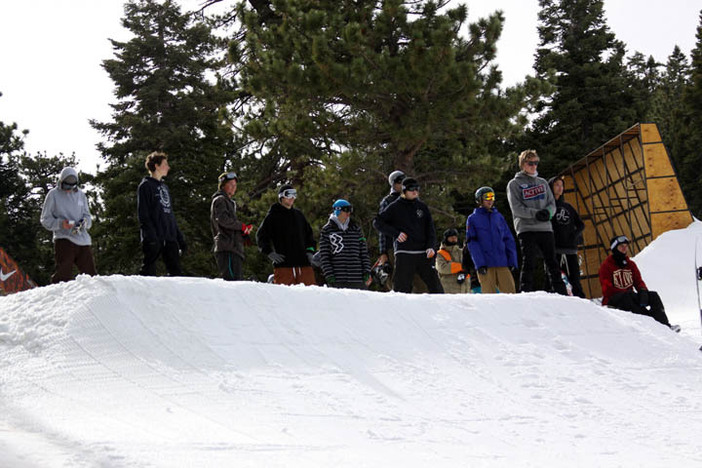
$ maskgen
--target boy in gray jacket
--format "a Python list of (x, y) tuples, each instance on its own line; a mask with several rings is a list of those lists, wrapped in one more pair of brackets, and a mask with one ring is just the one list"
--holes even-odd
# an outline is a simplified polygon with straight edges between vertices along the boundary
[(537, 168), (539, 163), (539, 158), (535, 150), (525, 150), (519, 156), (520, 171), (516, 173), (514, 178), (507, 184), (507, 191), (508, 201), (512, 212), (514, 225), (522, 252), (522, 267), (520, 275), (520, 289), (524, 292), (534, 291), (533, 281), (533, 274), (537, 264), (537, 249), (543, 255), (550, 281), (555, 291), (560, 294), (567, 295), (566, 287), (562, 279), (555, 253), (555, 244), (552, 226), (550, 220), (555, 212), (556, 205), (554, 196), (546, 180), (538, 176)]
[(80, 272), (89, 275), (97, 275), (91, 247), (91, 238), (87, 231), (92, 226), (92, 218), (89, 210), (87, 198), (82, 190), (78, 187), (79, 183), (78, 174), (74, 168), (67, 167), (62, 170), (58, 179), (57, 186), (49, 191), (43, 205), (40, 221), (44, 228), (52, 232), (54, 244), (56, 270), (51, 279), (52, 283), (72, 280), (72, 270), (74, 263)]

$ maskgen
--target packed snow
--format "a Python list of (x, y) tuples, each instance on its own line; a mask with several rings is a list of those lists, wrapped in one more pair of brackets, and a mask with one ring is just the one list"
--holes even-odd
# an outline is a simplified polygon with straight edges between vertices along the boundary
[(702, 340), (694, 274), (694, 245), (702, 235), (702, 223), (696, 222), (687, 229), (663, 234), (636, 258), (650, 288), (660, 291), (672, 322), (684, 326), (679, 335), (651, 319), (599, 306), (591, 301), (542, 293), (507, 295), (405, 295), (191, 278), (89, 277), (0, 298), (0, 467), (170, 467), (203, 466), (271, 467), (640, 466), (702, 466)]

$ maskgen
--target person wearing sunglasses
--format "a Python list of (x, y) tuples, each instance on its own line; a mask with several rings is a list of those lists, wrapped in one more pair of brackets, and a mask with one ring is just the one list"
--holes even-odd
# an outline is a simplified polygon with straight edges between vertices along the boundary
[(237, 213), (237, 207), (233, 197), (237, 190), (238, 178), (235, 172), (226, 172), (219, 175), (218, 180), (218, 191), (212, 196), (210, 219), (214, 242), (214, 252), (217, 265), (221, 276), (224, 280), (231, 281), (241, 280), (243, 276), (244, 244), (253, 228), (251, 224), (247, 225), (238, 220)]
[(61, 172), (58, 178), (57, 186), (48, 192), (43, 205), (40, 220), (43, 227), (52, 232), (55, 257), (55, 271), (51, 278), (52, 283), (71, 280), (73, 276), (73, 269), (74, 263), (80, 273), (91, 275), (97, 275), (93, 254), (91, 247), (92, 241), (88, 231), (92, 225), (92, 220), (86, 195), (79, 187), (79, 180), (77, 171), (71, 167), (66, 167)]
[(395, 267), (393, 281), (393, 291), (411, 293), (413, 288), (413, 278), (416, 272), (426, 285), (430, 293), (444, 293), (443, 289), (433, 264), (435, 253), (434, 247), (436, 243), (435, 227), (428, 206), (419, 199), (420, 184), (413, 178), (405, 178), (402, 183), (402, 192), (400, 197), (377, 215), (374, 221), (374, 227), (382, 233), (392, 237), (394, 242)]
[(516, 244), (506, 220), (494, 205), (495, 201), (495, 192), (491, 187), (485, 186), (478, 189), (475, 193), (475, 201), (478, 206), (466, 220), (466, 242), (480, 281), (482, 293), (515, 293), (516, 291), (512, 270), (516, 270), (518, 266)]
[(312, 228), (301, 211), (293, 207), (298, 195), (297, 191), (292, 185), (286, 184), (280, 187), (278, 191), (278, 202), (273, 204), (270, 208), (257, 232), (256, 238), (260, 252), (267, 256), (273, 264), (274, 274), (273, 283), (288, 285), (299, 284), (312, 285), (316, 284), (312, 261), (316, 245), (314, 240)]
[[(578, 213), (572, 205), (566, 202), (564, 197), (565, 181), (562, 176), (553, 177), (548, 181), (556, 201), (556, 211), (551, 220), (554, 234), (555, 248), (558, 262), (572, 288), (572, 295), (585, 298), (580, 279), (580, 263), (577, 251), (578, 245), (581, 241), (584, 224)], [(546, 284), (546, 289), (550, 290), (550, 285)]]
[(547, 268), (547, 274), (554, 291), (563, 295), (568, 295), (556, 257), (553, 230), (550, 220), (555, 211), (555, 199), (547, 181), (538, 175), (539, 156), (535, 150), (525, 150), (519, 156), (519, 164), (520, 170), (507, 185), (507, 195), (510, 208), (512, 212), (514, 226), (522, 252), (522, 263), (520, 277), (520, 291), (525, 292), (534, 291), (534, 271), (537, 265), (538, 252), (540, 251)]
[(183, 235), (179, 228), (175, 217), (172, 200), (168, 187), (163, 179), (167, 176), (170, 170), (167, 154), (156, 150), (148, 155), (144, 164), (150, 175), (143, 178), (137, 190), (137, 207), (144, 260), (139, 274), (143, 276), (156, 276), (157, 272), (156, 265), (157, 261), (161, 256), (169, 276), (183, 276), (179, 257), (187, 252), (187, 245)]
[(629, 239), (624, 235), (619, 235), (612, 238), (609, 245), (611, 253), (601, 265), (598, 273), (603, 295), (602, 305), (609, 306), (617, 309), (651, 317), (658, 322), (669, 327), (676, 332), (680, 331), (680, 325), (671, 325), (665, 311), (662, 301), (657, 293), (648, 289), (635, 262), (628, 257)]
[(327, 284), (331, 287), (351, 289), (367, 289), (367, 282), (370, 276), (371, 265), (365, 237), (360, 226), (352, 219), (353, 207), (346, 199), (337, 199), (332, 206), (332, 212), (327, 223), (323, 227), (320, 233), (319, 246), (319, 252), (321, 267)]

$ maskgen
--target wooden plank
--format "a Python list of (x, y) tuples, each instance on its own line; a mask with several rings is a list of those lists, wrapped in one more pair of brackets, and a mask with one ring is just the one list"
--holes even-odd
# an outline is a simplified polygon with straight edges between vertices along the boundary
[(680, 211), (667, 213), (654, 213), (651, 215), (653, 228), (652, 233), (652, 238), (655, 239), (662, 234), (670, 230), (679, 229), (683, 229), (689, 226), (693, 221), (692, 215), (691, 215), (689, 210)]
[(668, 211), (687, 210), (688, 208), (676, 177), (672, 177), (651, 179), (647, 181), (648, 185), (648, 189), (651, 195), (650, 203), (650, 211), (653, 213), (664, 211)]
[(640, 132), (643, 143), (647, 143), (660, 142), (662, 141), (657, 125), (654, 123), (647, 123), (645, 124), (640, 124)]
[(675, 176), (675, 174), (665, 147), (661, 142), (657, 144), (651, 144), (644, 146), (644, 154), (646, 177), (649, 178), (656, 177)]

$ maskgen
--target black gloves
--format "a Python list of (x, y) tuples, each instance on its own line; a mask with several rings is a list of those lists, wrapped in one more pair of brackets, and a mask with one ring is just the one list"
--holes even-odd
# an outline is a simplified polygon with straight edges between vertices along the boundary
[(551, 216), (549, 210), (547, 209), (542, 209), (538, 211), (537, 211), (535, 215), (535, 217), (537, 220), (542, 222), (549, 221)]
[(464, 283), (466, 279), (466, 275), (464, 272), (460, 272), (457, 276), (457, 282), (458, 284), (462, 284)]
[(643, 307), (647, 307), (649, 304), (649, 298), (648, 291), (644, 290), (639, 290), (638, 292), (638, 296), (639, 304)]
[(477, 272), (481, 275), (486, 275), (487, 273), (487, 268), (486, 266), (482, 266), (477, 269)]

